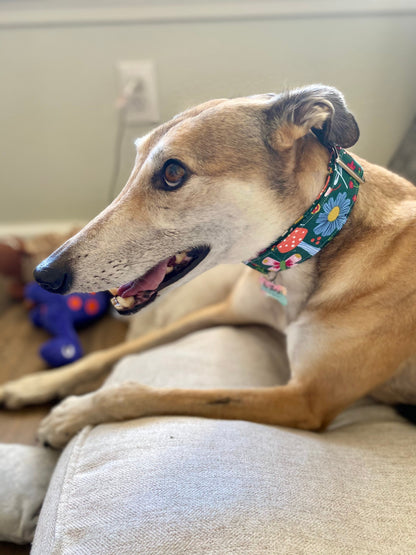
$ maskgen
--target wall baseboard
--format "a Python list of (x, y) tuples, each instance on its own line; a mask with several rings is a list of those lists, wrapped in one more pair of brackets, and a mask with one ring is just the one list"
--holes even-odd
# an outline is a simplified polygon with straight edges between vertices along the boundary
[(0, 224), (0, 238), (11, 236), (24, 237), (31, 237), (42, 234), (51, 233), (65, 233), (69, 231), (74, 227), (79, 227), (85, 225), (86, 221), (44, 221), (40, 222), (15, 223), (5, 224)]

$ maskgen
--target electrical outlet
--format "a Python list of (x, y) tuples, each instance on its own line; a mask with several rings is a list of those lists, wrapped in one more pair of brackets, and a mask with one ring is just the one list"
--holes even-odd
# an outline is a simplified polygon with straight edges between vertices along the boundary
[(132, 125), (136, 124), (155, 123), (160, 120), (158, 106), (155, 67), (154, 62), (149, 60), (139, 60), (137, 61), (120, 61), (118, 65), (120, 81), (120, 94), (119, 105), (123, 107), (125, 111), (125, 122)]

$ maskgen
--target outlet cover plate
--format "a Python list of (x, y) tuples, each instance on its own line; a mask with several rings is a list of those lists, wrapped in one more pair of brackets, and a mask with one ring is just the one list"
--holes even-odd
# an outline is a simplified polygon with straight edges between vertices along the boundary
[(118, 66), (120, 85), (120, 95), (125, 103), (125, 122), (130, 125), (152, 123), (160, 122), (160, 118), (157, 93), (155, 63), (150, 60), (122, 61), (118, 62)]

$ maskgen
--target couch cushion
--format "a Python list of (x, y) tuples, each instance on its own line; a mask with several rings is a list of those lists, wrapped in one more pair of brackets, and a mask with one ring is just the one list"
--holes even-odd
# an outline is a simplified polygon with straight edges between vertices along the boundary
[(10, 444), (0, 444), (0, 541), (6, 541), (21, 544), (28, 543), (32, 541), (40, 510), (58, 455), (55, 451), (38, 447)]
[[(363, 400), (340, 415), (326, 433), (318, 434), (240, 421), (224, 421), (185, 417), (152, 417), (85, 428), (67, 447), (60, 460), (43, 507), (32, 551), (33, 555), (168, 554), (351, 553), (411, 553), (416, 551), (416, 536), (414, 526), (416, 479), (414, 469), (416, 453), (414, 428), (397, 417), (391, 408)], [(274, 385), (285, 379), (286, 366), (281, 347), (271, 332), (263, 328), (218, 328), (199, 332), (172, 344), (123, 360), (110, 378), (109, 383), (135, 379), (149, 385), (197, 387)]]

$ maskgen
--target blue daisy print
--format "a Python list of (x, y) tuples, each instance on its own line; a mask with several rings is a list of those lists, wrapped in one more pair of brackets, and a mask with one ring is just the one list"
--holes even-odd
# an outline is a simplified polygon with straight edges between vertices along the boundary
[(350, 207), (351, 202), (347, 197), (347, 193), (339, 193), (335, 199), (331, 197), (323, 207), (316, 221), (316, 226), (313, 231), (317, 235), (328, 236), (341, 229), (346, 222)]

